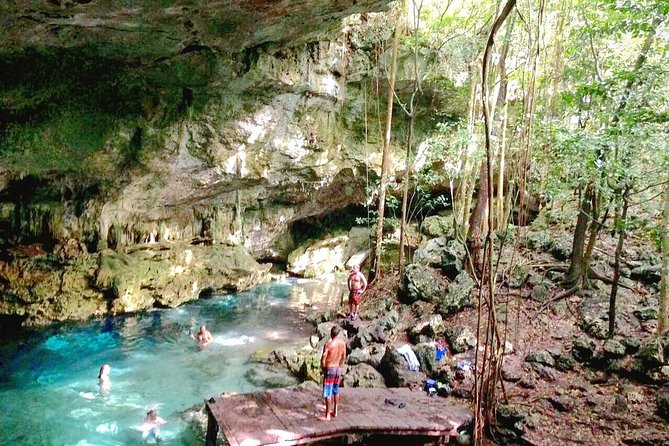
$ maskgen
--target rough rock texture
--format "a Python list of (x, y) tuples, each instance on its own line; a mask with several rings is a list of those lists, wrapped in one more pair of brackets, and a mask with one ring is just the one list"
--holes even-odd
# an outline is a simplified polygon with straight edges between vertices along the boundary
[(140, 250), (121, 252), (107, 250), (93, 254), (83, 253), (71, 258), (65, 259), (50, 254), (0, 263), (0, 292), (5, 296), (0, 302), (0, 313), (19, 317), (28, 325), (44, 324), (53, 320), (82, 319), (95, 315), (145, 310), (154, 307), (174, 307), (199, 297), (201, 293), (243, 290), (269, 279), (268, 268), (259, 264), (240, 246), (215, 245), (211, 247), (180, 245), (166, 247), (156, 244)]
[(421, 372), (409, 370), (407, 363), (403, 356), (399, 353), (392, 346), (388, 346), (379, 366), (379, 370), (383, 376), (388, 387), (421, 387), (424, 385), (425, 375)]
[[(0, 4), (0, 77), (2, 81), (0, 123), (0, 245), (13, 247), (31, 244), (48, 253), (70, 238), (94, 254), (106, 249), (117, 250), (119, 259), (139, 244), (158, 241), (165, 249), (173, 243), (198, 244), (205, 249), (224, 250), (228, 244), (242, 247), (255, 259), (286, 261), (296, 245), (294, 223), (362, 203), (367, 176), (373, 180), (380, 160), (366, 154), (362, 137), (365, 111), (361, 82), (373, 76), (372, 45), (391, 36), (383, 15), (350, 15), (388, 9), (387, 0), (276, 2), (272, 1), (170, 2), (85, 2), (32, 1)], [(237, 272), (226, 263), (202, 265), (214, 278), (195, 273), (198, 286), (191, 290), (175, 276), (159, 272), (146, 283), (128, 278), (131, 268), (110, 260), (122, 274), (108, 277), (100, 285), (119, 279), (118, 297), (85, 292), (73, 303), (68, 302), (85, 284), (88, 273), (76, 279), (66, 277), (62, 290), (25, 292), (15, 280), (4, 283), (6, 302), (0, 304), (0, 312), (42, 320), (80, 318), (109, 311), (130, 311), (152, 305), (174, 305), (192, 298), (211, 281), (212, 289), (225, 288)], [(136, 260), (138, 269), (152, 270), (151, 262), (173, 261), (183, 254), (179, 249)], [(55, 263), (39, 273), (56, 276), (79, 273), (77, 267)], [(48, 299), (57, 304), (52, 310), (19, 309), (18, 305)], [(242, 283), (253, 282), (242, 272)]]
[(418, 300), (429, 302), (437, 301), (442, 298), (446, 292), (447, 286), (447, 282), (438, 270), (418, 263), (414, 263), (406, 266), (405, 277), (400, 292), (400, 296), (405, 303), (412, 303)]
[(384, 379), (380, 372), (370, 365), (362, 363), (348, 368), (342, 379), (342, 385), (346, 387), (370, 387), (375, 388), (382, 387), (386, 387)]

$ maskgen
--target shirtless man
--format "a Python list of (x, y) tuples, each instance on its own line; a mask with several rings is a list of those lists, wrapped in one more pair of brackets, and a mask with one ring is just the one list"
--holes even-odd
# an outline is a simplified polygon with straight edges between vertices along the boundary
[(199, 332), (195, 334), (189, 333), (192, 339), (197, 340), (201, 346), (205, 346), (212, 342), (213, 337), (210, 331), (209, 332), (204, 324), (200, 328)]
[(323, 396), (325, 399), (325, 415), (319, 418), (319, 420), (326, 421), (330, 421), (332, 417), (336, 417), (338, 412), (339, 398), (339, 386), (341, 378), (341, 370), (346, 358), (346, 345), (338, 336), (341, 330), (340, 327), (335, 325), (331, 330), (331, 339), (325, 344), (321, 362), (324, 375), (323, 392)]
[(350, 292), (349, 297), (349, 318), (354, 321), (358, 316), (360, 302), (362, 293), (367, 289), (367, 281), (364, 275), (360, 271), (360, 267), (356, 264), (348, 275), (348, 287)]

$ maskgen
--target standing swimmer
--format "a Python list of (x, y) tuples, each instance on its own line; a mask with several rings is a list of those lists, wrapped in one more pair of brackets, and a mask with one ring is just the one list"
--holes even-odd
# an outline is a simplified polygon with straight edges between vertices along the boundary
[(207, 329), (205, 325), (202, 325), (198, 333), (194, 334), (189, 331), (189, 334), (191, 338), (199, 342), (200, 346), (205, 346), (212, 342), (213, 338), (211, 332)]

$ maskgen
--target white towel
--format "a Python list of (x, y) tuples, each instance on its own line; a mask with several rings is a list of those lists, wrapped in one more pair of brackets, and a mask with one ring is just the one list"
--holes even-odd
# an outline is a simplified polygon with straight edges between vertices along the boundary
[(410, 345), (406, 344), (402, 346), (397, 348), (396, 347), (396, 351), (404, 357), (408, 364), (409, 370), (414, 371), (418, 371), (420, 367), (419, 362), (415, 354)]

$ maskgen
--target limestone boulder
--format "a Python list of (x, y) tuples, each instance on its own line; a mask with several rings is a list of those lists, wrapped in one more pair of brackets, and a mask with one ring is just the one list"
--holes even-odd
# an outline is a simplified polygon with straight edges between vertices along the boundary
[(444, 237), (445, 238), (453, 238), (454, 232), (453, 224), (454, 220), (454, 216), (452, 212), (450, 212), (445, 215), (435, 215), (426, 217), (423, 221), (421, 227), (421, 233), (430, 238)]
[(407, 266), (400, 291), (400, 297), (403, 302), (410, 304), (419, 300), (430, 302), (434, 302), (440, 300), (446, 292), (447, 288), (447, 281), (438, 270), (418, 263), (414, 263)]
[(456, 326), (447, 327), (445, 331), (445, 336), (451, 347), (452, 353), (462, 353), (476, 346), (476, 337), (473, 331), (469, 327), (461, 325), (454, 325)]
[(418, 371), (411, 371), (406, 360), (394, 347), (388, 346), (379, 366), (379, 370), (383, 376), (387, 387), (413, 387), (420, 388), (424, 385), (425, 375)]
[(416, 345), (413, 349), (420, 364), (421, 370), (422, 371), (429, 376), (433, 376), (439, 369), (445, 360), (445, 355), (439, 360), (436, 359), (437, 347), (433, 341)]
[(348, 250), (349, 238), (346, 234), (341, 236), (331, 237), (322, 240), (308, 242), (302, 245), (288, 255), (287, 271), (294, 275), (307, 278), (314, 278), (345, 269), (345, 264), (348, 259)]
[(381, 388), (386, 387), (383, 375), (373, 367), (365, 363), (362, 363), (349, 367), (342, 378), (342, 385), (346, 387)]
[(474, 282), (466, 271), (462, 271), (447, 287), (447, 292), (437, 302), (437, 311), (444, 317), (452, 314), (461, 309), (472, 305), (471, 293), (474, 287)]

